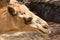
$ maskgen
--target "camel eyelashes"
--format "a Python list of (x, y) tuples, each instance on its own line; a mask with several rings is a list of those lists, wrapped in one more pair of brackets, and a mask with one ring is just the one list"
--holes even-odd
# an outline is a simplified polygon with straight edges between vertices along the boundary
[(8, 7), (8, 10), (9, 14), (13, 15), (11, 16), (16, 16), (18, 14), (14, 12), (16, 11), (11, 7)]

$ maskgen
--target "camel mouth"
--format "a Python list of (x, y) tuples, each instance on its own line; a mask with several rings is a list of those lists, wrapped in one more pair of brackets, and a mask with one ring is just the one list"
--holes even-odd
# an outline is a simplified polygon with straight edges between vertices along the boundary
[(38, 29), (41, 33), (45, 34), (49, 34), (51, 32), (49, 30), (46, 32), (39, 29)]

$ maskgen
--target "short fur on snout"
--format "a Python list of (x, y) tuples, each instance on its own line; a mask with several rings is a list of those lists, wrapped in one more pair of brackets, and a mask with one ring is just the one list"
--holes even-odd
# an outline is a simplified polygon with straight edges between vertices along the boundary
[[(0, 24), (1, 22), (0, 27), (0, 31), (1, 33), (11, 31), (37, 31), (37, 30), (42, 33), (46, 34), (50, 32), (48, 25), (45, 21), (40, 18), (33, 13), (23, 4), (17, 3), (12, 3), (14, 4), (9, 4), (8, 6), (1, 9), (0, 12), (1, 12), (0, 15)], [(32, 18), (31, 23), (27, 24), (25, 24), (25, 22), (23, 18), (30, 18), (28, 17)], [(3, 11), (3, 9), (4, 9), (4, 10)], [(3, 28), (3, 29), (2, 30), (2, 28)]]

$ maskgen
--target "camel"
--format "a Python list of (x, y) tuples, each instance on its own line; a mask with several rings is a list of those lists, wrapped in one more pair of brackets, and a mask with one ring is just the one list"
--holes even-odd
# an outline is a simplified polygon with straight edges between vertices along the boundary
[(16, 2), (17, 3), (8, 4), (8, 5), (1, 8), (0, 11), (0, 33), (10, 32), (17, 31), (38, 31), (38, 32), (46, 34), (46, 33), (50, 33), (50, 31), (48, 23), (39, 17), (37, 16), (27, 8), (24, 4)]

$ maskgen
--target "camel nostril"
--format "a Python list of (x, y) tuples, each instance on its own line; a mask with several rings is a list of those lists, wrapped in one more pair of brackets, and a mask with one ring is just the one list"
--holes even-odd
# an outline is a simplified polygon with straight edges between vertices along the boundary
[(48, 27), (43, 26), (44, 29), (48, 29)]
[(23, 18), (25, 22), (31, 22), (32, 20), (32, 18), (30, 17), (28, 18)]

